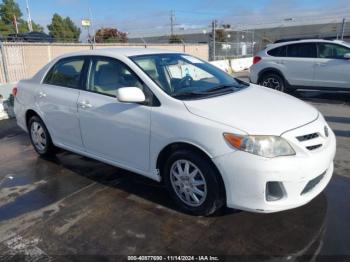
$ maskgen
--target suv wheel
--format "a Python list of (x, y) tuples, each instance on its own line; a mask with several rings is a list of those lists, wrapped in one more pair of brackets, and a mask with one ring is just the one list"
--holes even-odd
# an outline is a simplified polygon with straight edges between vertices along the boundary
[(165, 165), (163, 172), (165, 183), (171, 196), (181, 209), (194, 215), (200, 215), (207, 216), (214, 213), (224, 205), (224, 198), (223, 189), (219, 181), (219, 174), (209, 161), (199, 154), (188, 150), (179, 150), (170, 155)]
[(33, 146), (36, 152), (41, 156), (49, 156), (53, 155), (56, 151), (56, 147), (53, 144), (49, 133), (45, 125), (42, 120), (38, 117), (37, 116), (33, 116), (29, 121), (28, 126), (30, 139)]
[(284, 92), (286, 92), (286, 88), (284, 79), (279, 74), (273, 73), (266, 73), (268, 74), (264, 74), (260, 82), (260, 85), (279, 91)]

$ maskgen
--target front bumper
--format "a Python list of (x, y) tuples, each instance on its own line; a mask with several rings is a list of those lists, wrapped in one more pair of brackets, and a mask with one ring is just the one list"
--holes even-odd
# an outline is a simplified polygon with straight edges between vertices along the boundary
[[(226, 190), (227, 206), (232, 208), (256, 212), (267, 213), (280, 211), (295, 208), (304, 205), (310, 201), (323, 191), (331, 179), (333, 172), (333, 161), (336, 149), (336, 141), (334, 133), (329, 128), (330, 132), (326, 142), (322, 148), (313, 152), (307, 152), (303, 153), (298, 151), (295, 156), (278, 157), (269, 159), (240, 151), (236, 151), (232, 153), (214, 158), (213, 160), (222, 175)], [(278, 200), (272, 201), (268, 201), (266, 188), (268, 182), (277, 182), (282, 185), (283, 197)], [(311, 124), (311, 127), (319, 124), (319, 120), (318, 123)]]

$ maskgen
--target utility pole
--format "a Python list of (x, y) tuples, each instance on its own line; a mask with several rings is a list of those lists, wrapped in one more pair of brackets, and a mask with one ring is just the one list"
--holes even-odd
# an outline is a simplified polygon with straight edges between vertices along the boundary
[(32, 22), (30, 11), (29, 5), (29, 1), (27, 0), (26, 0), (26, 4), (27, 16), (27, 22), (29, 31), (31, 32), (33, 31)]
[(171, 32), (171, 36), (175, 35), (174, 34), (175, 18), (175, 12), (176, 11), (172, 10), (170, 12), (170, 20)]
[(91, 27), (93, 36), (92, 41), (93, 39), (92, 44), (93, 49), (94, 47), (94, 45), (96, 42), (95, 32), (94, 25), (93, 21), (91, 8), (89, 8), (89, 12)]
[(213, 45), (213, 59), (215, 62), (216, 52), (216, 32), (217, 24), (217, 20), (213, 20), (212, 25), (212, 29)]
[(345, 31), (345, 18), (343, 18), (342, 23), (341, 38), (341, 40), (343, 40)]

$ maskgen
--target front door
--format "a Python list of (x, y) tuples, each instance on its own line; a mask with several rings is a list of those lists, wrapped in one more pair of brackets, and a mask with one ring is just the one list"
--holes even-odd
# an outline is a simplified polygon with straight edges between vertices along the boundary
[(350, 90), (350, 59), (344, 59), (344, 55), (350, 52), (350, 48), (336, 44), (328, 43), (318, 43), (318, 56), (317, 61), (315, 67), (315, 80), (318, 86), (323, 87), (346, 88)]
[(149, 168), (149, 154), (151, 111), (151, 107), (134, 103), (122, 103), (117, 100), (116, 95), (116, 89), (123, 87), (136, 87), (143, 88), (143, 84), (135, 74), (123, 63), (115, 59), (100, 57), (96, 57), (91, 59), (89, 72), (85, 91), (81, 91), (78, 101), (78, 108), (82, 138), (86, 151), (95, 155), (114, 162), (121, 166), (126, 168), (130, 167), (138, 170), (147, 171)]

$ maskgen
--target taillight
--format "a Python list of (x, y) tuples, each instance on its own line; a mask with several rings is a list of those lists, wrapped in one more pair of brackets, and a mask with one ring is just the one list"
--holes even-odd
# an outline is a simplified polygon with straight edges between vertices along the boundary
[(15, 98), (16, 96), (18, 91), (17, 87), (14, 87), (12, 90), (12, 94)]
[(261, 61), (262, 58), (259, 56), (254, 56), (253, 60), (253, 64), (257, 64), (260, 60)]

